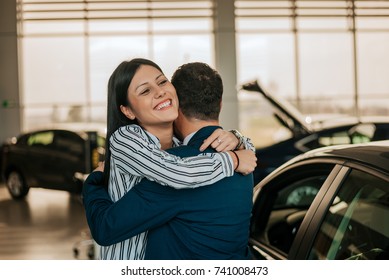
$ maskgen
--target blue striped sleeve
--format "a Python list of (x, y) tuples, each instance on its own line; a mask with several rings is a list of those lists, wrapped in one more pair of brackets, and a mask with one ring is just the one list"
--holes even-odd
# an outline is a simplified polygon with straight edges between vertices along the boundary
[(246, 150), (250, 150), (254, 152), (256, 152), (255, 146), (253, 144), (250, 138), (243, 136), (242, 135), (243, 140), (243, 144)]
[(146, 136), (141, 134), (138, 129), (133, 129), (133, 126), (124, 126), (113, 133), (110, 142), (112, 162), (120, 172), (144, 177), (150, 180), (179, 189), (184, 188), (192, 188), (212, 184), (226, 177), (232, 176), (234, 172), (233, 160), (228, 153), (221, 153), (203, 154), (198, 156), (182, 158), (177, 156), (172, 155), (160, 149), (154, 144), (147, 140)]

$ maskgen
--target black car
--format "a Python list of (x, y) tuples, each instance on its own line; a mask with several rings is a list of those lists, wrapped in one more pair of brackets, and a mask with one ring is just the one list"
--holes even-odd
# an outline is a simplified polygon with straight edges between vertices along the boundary
[(3, 144), (1, 156), (1, 173), (9, 192), (14, 199), (19, 199), (24, 197), (28, 194), (30, 187), (38, 187), (50, 189), (64, 190), (73, 193), (80, 193), (84, 175), (89, 173), (96, 167), (104, 152), (105, 138), (98, 130), (91, 130), (75, 131), (68, 129), (47, 129), (43, 130), (38, 130), (23, 134), (17, 137), (13, 137)]
[(257, 184), (267, 175), (276, 168), (297, 155), (316, 148), (340, 144), (352, 144), (383, 140), (389, 139), (389, 117), (347, 117), (343, 116), (332, 119), (325, 119), (318, 121), (312, 121), (311, 116), (304, 116), (293, 106), (285, 100), (278, 99), (267, 92), (255, 81), (242, 85), (242, 90), (253, 92), (260, 94), (269, 101), (274, 109), (274, 116), (279, 122), (291, 132), (291, 137), (269, 146), (261, 148), (257, 148), (256, 154), (258, 159), (258, 164), (254, 172), (254, 183)]
[(254, 259), (345, 260), (364, 260), (389, 259), (389, 140), (361, 144), (343, 145), (321, 148), (308, 152), (289, 161), (274, 171), (257, 185), (254, 190), (254, 201), (250, 233), (250, 249)]

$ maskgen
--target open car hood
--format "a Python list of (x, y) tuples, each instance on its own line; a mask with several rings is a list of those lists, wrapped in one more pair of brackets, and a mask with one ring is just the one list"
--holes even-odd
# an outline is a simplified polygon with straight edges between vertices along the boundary
[(299, 112), (294, 106), (285, 100), (281, 100), (276, 98), (263, 89), (259, 84), (257, 80), (244, 84), (241, 87), (242, 90), (257, 92), (265, 98), (273, 105), (276, 110), (275, 112), (275, 116), (278, 120), (283, 125), (287, 128), (296, 136), (303, 134), (309, 134), (314, 130), (311, 126), (305, 119), (304, 115)]

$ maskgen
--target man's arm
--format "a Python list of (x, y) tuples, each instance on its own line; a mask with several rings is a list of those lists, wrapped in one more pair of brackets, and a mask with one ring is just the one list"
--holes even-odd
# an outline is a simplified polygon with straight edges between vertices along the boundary
[(177, 195), (177, 191), (171, 188), (162, 186), (150, 181), (143, 180), (133, 188), (116, 203), (112, 202), (105, 187), (102, 184), (103, 172), (92, 172), (88, 177), (84, 183), (83, 190), (83, 201), (87, 220), (93, 239), (99, 244), (103, 246), (108, 246), (127, 239), (140, 233), (165, 223), (175, 216), (179, 209)]

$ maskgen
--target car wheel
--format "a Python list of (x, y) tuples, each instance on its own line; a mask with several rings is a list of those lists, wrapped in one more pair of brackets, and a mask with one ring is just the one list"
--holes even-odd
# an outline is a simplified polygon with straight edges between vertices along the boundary
[(19, 199), (23, 198), (27, 195), (29, 191), (29, 187), (27, 186), (23, 177), (18, 171), (11, 171), (7, 178), (6, 185), (9, 192), (13, 199)]

